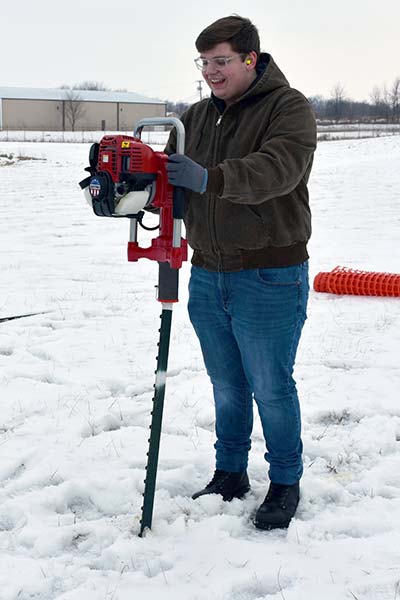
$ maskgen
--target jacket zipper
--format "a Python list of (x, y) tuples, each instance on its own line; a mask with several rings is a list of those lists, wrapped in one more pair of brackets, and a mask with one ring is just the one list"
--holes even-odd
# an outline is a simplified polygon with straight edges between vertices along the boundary
[[(210, 228), (211, 242), (214, 250), (218, 258), (218, 265), (217, 267), (218, 271), (222, 271), (222, 265), (221, 250), (218, 244), (217, 240), (216, 217), (216, 197), (214, 194), (210, 197), (209, 212), (209, 218)], [(220, 133), (217, 129), (215, 139), (215, 143), (213, 161), (213, 166), (216, 166), (217, 162), (219, 143)], [(215, 125), (216, 128), (219, 128), (223, 117), (222, 113), (218, 118)]]

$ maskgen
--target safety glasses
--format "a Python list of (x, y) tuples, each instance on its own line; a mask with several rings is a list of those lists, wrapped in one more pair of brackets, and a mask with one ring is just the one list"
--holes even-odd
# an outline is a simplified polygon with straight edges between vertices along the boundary
[(224, 57), (224, 56), (208, 59), (201, 57), (194, 59), (197, 68), (202, 71), (206, 70), (212, 64), (215, 68), (222, 69), (226, 68), (229, 63), (234, 60), (240, 58), (243, 60), (243, 53), (238, 55), (229, 57)]

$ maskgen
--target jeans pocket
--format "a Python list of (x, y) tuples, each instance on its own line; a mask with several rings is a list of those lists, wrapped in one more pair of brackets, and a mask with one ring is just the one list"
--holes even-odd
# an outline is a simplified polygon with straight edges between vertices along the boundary
[(256, 269), (257, 280), (267, 285), (280, 286), (301, 285), (301, 278), (303, 265), (303, 264), (286, 267), (280, 267)]

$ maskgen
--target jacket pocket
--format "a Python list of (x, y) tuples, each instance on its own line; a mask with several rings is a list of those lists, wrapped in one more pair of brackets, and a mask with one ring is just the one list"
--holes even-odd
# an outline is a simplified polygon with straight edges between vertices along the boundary
[(261, 225), (265, 225), (265, 221), (261, 213), (257, 208), (257, 207), (250, 205), (248, 205), (248, 207), (257, 220), (263, 224)]

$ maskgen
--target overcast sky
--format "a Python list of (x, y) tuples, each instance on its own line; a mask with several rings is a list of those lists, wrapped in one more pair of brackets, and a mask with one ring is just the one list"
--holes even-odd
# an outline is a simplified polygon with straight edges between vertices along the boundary
[(391, 84), (400, 73), (400, 0), (252, 0), (248, 1), (204, 0), (193, 2), (189, 0), (43, 0), (0, 0), (0, 86), (43, 87), (57, 87), (63, 84), (74, 84), (87, 79), (100, 81), (111, 88), (122, 88), (162, 99), (193, 101), (198, 97), (196, 80), (202, 78), (193, 61), (197, 54), (193, 43), (201, 30), (216, 19), (234, 13), (249, 17), (259, 29), (262, 50), (271, 54), (292, 85), (308, 96), (318, 94), (329, 96), (334, 85), (340, 81), (351, 98), (359, 100), (368, 98), (373, 85)]

